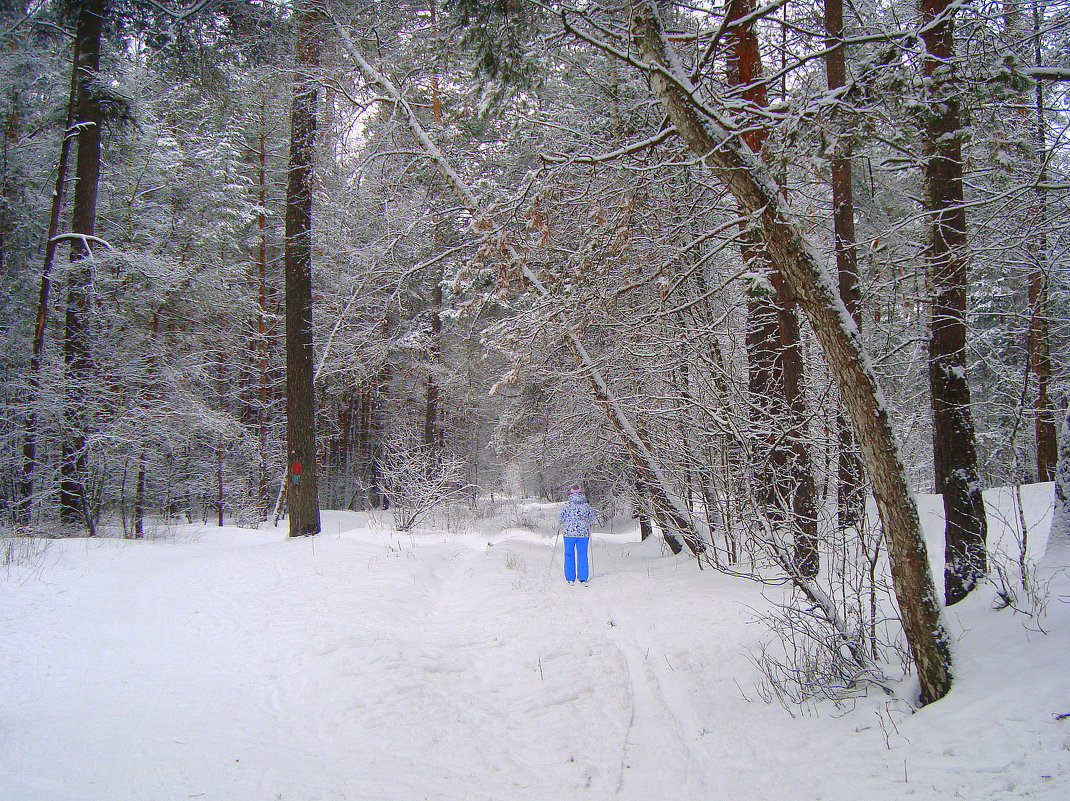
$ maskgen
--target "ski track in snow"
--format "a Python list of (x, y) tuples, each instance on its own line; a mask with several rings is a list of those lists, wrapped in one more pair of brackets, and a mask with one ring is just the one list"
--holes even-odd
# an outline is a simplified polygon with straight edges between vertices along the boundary
[[(318, 539), (221, 546), (216, 542), (164, 544), (109, 541), (56, 544), (58, 562), (47, 571), (65, 579), (60, 589), (47, 578), (20, 587), (34, 595), (35, 624), (50, 634), (36, 641), (29, 627), (5, 638), (4, 687), (27, 689), (14, 675), (34, 677), (30, 697), (3, 699), (3, 706), (46, 711), (46, 720), (22, 721), (22, 731), (0, 725), (6, 755), (0, 759), (0, 799), (204, 798), (339, 798), (386, 799), (647, 798), (653, 777), (683, 773), (660, 791), (661, 798), (692, 798), (707, 792), (702, 761), (678, 717), (689, 701), (665, 690), (673, 666), (655, 633), (658, 579), (646, 576), (649, 619), (622, 620), (612, 595), (636, 593), (631, 572), (597, 578), (588, 586), (569, 586), (546, 567), (546, 545), (507, 542), (480, 551), (467, 543), (391, 548), (325, 536)], [(65, 743), (41, 741), (59, 730), (69, 735)], [(645, 633), (641, 642), (627, 635), (633, 625)], [(606, 560), (609, 546), (595, 545)]]
[[(0, 801), (164, 801), (199, 798), (227, 801), (463, 801), (569, 801), (573, 799), (771, 801), (802, 799), (1064, 799), (1070, 796), (1070, 734), (1050, 717), (1065, 706), (1065, 681), (1013, 684), (1017, 669), (1044, 677), (1047, 665), (1070, 661), (1070, 616), (1052, 617), (1048, 636), (1028, 632), (1009, 616), (997, 617), (983, 605), (955, 607), (950, 622), (963, 636), (982, 619), (992, 642), (962, 656), (955, 698), (910, 717), (905, 706), (870, 698), (843, 712), (788, 711), (757, 699), (756, 670), (746, 656), (765, 632), (753, 619), (780, 591), (716, 574), (627, 537), (595, 538), (593, 580), (586, 586), (565, 584), (544, 536), (505, 532), (490, 542), (474, 534), (419, 539), (363, 529), (339, 533), (289, 541), (279, 533), (209, 529), (173, 542), (63, 541), (52, 543), (37, 571), (0, 580)], [(996, 644), (1012, 640), (1030, 647), (1016, 666)]]

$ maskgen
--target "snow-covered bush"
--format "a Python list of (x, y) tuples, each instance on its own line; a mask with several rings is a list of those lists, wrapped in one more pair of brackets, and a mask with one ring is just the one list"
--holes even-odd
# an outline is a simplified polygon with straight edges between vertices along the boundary
[(464, 464), (461, 460), (444, 455), (438, 450), (404, 438), (396, 437), (388, 443), (378, 461), (383, 487), (388, 499), (395, 526), (398, 531), (409, 531), (422, 519), (435, 509), (463, 498), (466, 492)]

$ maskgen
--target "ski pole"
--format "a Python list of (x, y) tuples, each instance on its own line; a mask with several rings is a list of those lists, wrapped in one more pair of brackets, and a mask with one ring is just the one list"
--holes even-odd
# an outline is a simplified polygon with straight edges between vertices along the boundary
[(556, 554), (556, 547), (557, 543), (560, 538), (561, 534), (561, 528), (562, 527), (558, 526), (557, 532), (552, 549), (551, 558), (547, 573), (549, 575), (552, 570), (553, 565)]

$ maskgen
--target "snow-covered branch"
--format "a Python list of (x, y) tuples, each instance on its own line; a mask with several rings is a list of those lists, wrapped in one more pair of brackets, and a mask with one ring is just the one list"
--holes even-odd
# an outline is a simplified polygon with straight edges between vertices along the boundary
[(1059, 82), (1070, 81), (1070, 68), (1064, 67), (1031, 67), (1024, 70), (1025, 74), (1036, 80), (1041, 80)]

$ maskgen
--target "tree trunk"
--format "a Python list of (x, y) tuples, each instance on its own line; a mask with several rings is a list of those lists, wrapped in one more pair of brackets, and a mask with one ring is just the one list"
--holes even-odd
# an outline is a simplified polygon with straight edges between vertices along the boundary
[(300, 3), (293, 12), (296, 33), (290, 153), (285, 224), (286, 359), (288, 480), (287, 492), (291, 537), (316, 535), (320, 530), (320, 517), (317, 493), (316, 464), (313, 331), (312, 327), (311, 228), (313, 167), (317, 104), (317, 87), (314, 73), (319, 64), (319, 33), (316, 29), (318, 14)]
[(79, 50), (77, 36), (72, 46), (72, 66), (68, 108), (58, 160), (49, 221), (44, 248), (44, 254), (30, 363), (30, 394), (31, 408), (27, 417), (27, 425), (23, 447), (23, 469), (18, 504), (16, 508), (16, 521), (27, 524), (30, 517), (36, 461), (37, 427), (37, 405), (40, 388), (40, 367), (43, 353), (51, 289), (51, 275), (58, 243), (56, 237), (60, 232), (60, 224), (66, 193), (68, 168), (71, 146), (75, 133), (73, 129), (78, 101)]
[(1044, 567), (1061, 569), (1070, 565), (1070, 408), (1068, 406), (1062, 424), (1058, 460), (1055, 473), (1054, 506), (1052, 521), (1046, 550), (1041, 562)]
[(134, 538), (141, 539), (144, 537), (144, 524), (145, 508), (146, 486), (146, 472), (144, 454), (142, 454), (139, 460), (137, 484), (135, 493), (134, 516), (133, 526), (134, 530)]
[(646, 501), (644, 489), (641, 483), (635, 482), (633, 487), (636, 497), (633, 503), (633, 517), (638, 520), (640, 532), (641, 541), (645, 541), (652, 535), (653, 531), (652, 524), (649, 516), (646, 511)]
[(219, 436), (217, 443), (216, 457), (217, 501), (217, 523), (218, 527), (223, 527), (225, 522), (224, 517), (225, 499), (224, 482), (224, 444), (223, 437)]
[[(444, 434), (441, 423), (439, 406), (441, 393), (438, 374), (441, 366), (442, 308), (443, 297), (442, 288), (443, 277), (441, 263), (436, 267), (432, 267), (431, 308), (429, 312), (430, 343), (428, 351), (428, 361), (423, 428), (423, 445), (434, 453), (441, 454), (444, 444)], [(449, 224), (441, 220), (436, 227), (436, 240), (440, 226)]]
[[(862, 327), (854, 216), (852, 173), (852, 145), (849, 137), (837, 129), (830, 163), (835, 249), (840, 297), (860, 332)], [(837, 506), (840, 528), (859, 525), (864, 504), (863, 487), (864, 476), (860, 456), (849, 424), (841, 405), (837, 411), (836, 424), (838, 445), (837, 486)], [(831, 92), (846, 85), (846, 47), (844, 43), (843, 0), (825, 0), (825, 27), (827, 34), (826, 46), (830, 49), (826, 57), (827, 86)]]
[(631, 19), (632, 38), (642, 59), (648, 64), (651, 89), (660, 101), (679, 135), (735, 197), (744, 213), (752, 214), (771, 258), (807, 314), (844, 398), (873, 488), (887, 541), (893, 582), (907, 643), (921, 683), (920, 703), (927, 704), (944, 696), (952, 686), (952, 659), (949, 639), (943, 626), (917, 509), (899, 454), (899, 447), (875, 374), (848, 312), (810, 243), (784, 209), (775, 183), (766, 169), (730, 131), (729, 125), (700, 114), (694, 107), (689, 79), (672, 69), (677, 59), (670, 52), (655, 5), (648, 1), (634, 4)]
[[(772, 520), (791, 529), (794, 542), (793, 570), (808, 578), (818, 573), (816, 494), (809, 454), (804, 439), (806, 412), (803, 391), (803, 364), (795, 303), (765, 251), (759, 236), (749, 230), (741, 234), (741, 252), (749, 272), (768, 277), (774, 291), (770, 293), (761, 284), (749, 295), (746, 340), (748, 359), (748, 385), (758, 468), (756, 476), (757, 500)], [(758, 40), (749, 18), (755, 9), (755, 0), (730, 0), (726, 13), (727, 21), (734, 23), (729, 29), (728, 84), (737, 87), (745, 104), (763, 110), (768, 104)], [(768, 131), (763, 121), (749, 118), (740, 137), (758, 157), (762, 156)]]
[(62, 449), (60, 500), (60, 521), (69, 526), (84, 524), (90, 536), (95, 533), (85, 488), (87, 474), (85, 401), (88, 396), (91, 365), (89, 336), (90, 294), (92, 276), (91, 253), (86, 237), (94, 236), (100, 160), (102, 114), (93, 90), (99, 69), (101, 36), (105, 11), (104, 0), (85, 0), (80, 9), (77, 37), (77, 96), (76, 119), (79, 128), (72, 233), (84, 237), (72, 239), (64, 335), (65, 386), (64, 417), (65, 432)]
[[(423, 445), (441, 457), (444, 439), (439, 410), (440, 386), (437, 372), (441, 358), (442, 307), (443, 297), (442, 292), (443, 268), (440, 261), (437, 266), (431, 268), (433, 284), (431, 288), (430, 333), (431, 340), (428, 355), (423, 433)], [(436, 68), (432, 74), (432, 121), (439, 127), (443, 120), (438, 73)], [(445, 226), (449, 226), (448, 218), (438, 215), (432, 207), (433, 239), (437, 245), (442, 241)], [(429, 9), (432, 34), (437, 36), (437, 13), (435, 0), (429, 0)]]
[[(431, 81), (432, 95), (432, 118), (436, 125), (441, 125), (443, 120), (439, 81), (437, 69), (433, 72)], [(435, 0), (428, 0), (432, 36), (438, 37), (437, 14), (437, 10)]]
[[(1036, 125), (1033, 138), (1040, 162), (1036, 193), (1036, 209), (1041, 235), (1029, 240), (1033, 256), (1029, 281), (1030, 318), (1029, 358), (1031, 368), (1037, 380), (1037, 388), (1034, 402), (1037, 461), (1037, 481), (1054, 481), (1058, 459), (1057, 410), (1049, 395), (1049, 386), (1052, 369), (1050, 346), (1048, 289), (1047, 278), (1049, 271), (1047, 228), (1048, 216), (1046, 192), (1043, 187), (1047, 182), (1047, 128), (1042, 81), (1036, 81), (1035, 92)], [(1034, 3), (1032, 8), (1035, 67), (1043, 67), (1041, 40), (1042, 11), (1039, 3)]]
[(925, 144), (925, 208), (928, 218), (927, 264), (933, 295), (929, 356), (929, 373), (933, 422), (935, 491), (942, 495), (945, 515), (945, 601), (949, 606), (965, 597), (987, 571), (985, 547), (987, 524), (978, 477), (974, 431), (966, 372), (966, 218), (963, 193), (959, 108), (954, 70), (954, 11), (951, 0), (922, 0), (920, 4), (926, 50), (924, 73), (931, 80)]
[(1034, 397), (1035, 435), (1037, 458), (1037, 482), (1053, 481), (1057, 462), (1056, 411), (1049, 392), (1052, 368), (1048, 318), (1050, 308), (1048, 300), (1046, 258), (1047, 237), (1043, 233), (1037, 238), (1035, 258), (1043, 263), (1034, 267), (1029, 276), (1030, 330), (1029, 343), (1029, 363), (1037, 382), (1036, 393)]
[(269, 393), (267, 320), (268, 315), (267, 246), (268, 231), (266, 209), (267, 200), (266, 139), (266, 101), (261, 110), (261, 131), (258, 141), (258, 196), (260, 209), (258, 216), (259, 245), (257, 264), (258, 291), (257, 327), (258, 392), (257, 425), (259, 449), (258, 477), (257, 484), (258, 511), (261, 520), (266, 519), (269, 511), (268, 466), (267, 454), (268, 440), (268, 415)]

